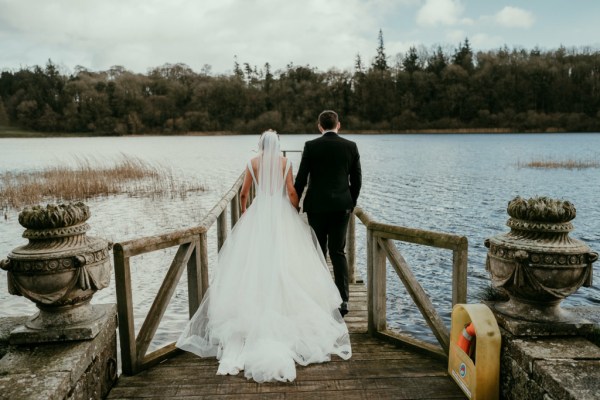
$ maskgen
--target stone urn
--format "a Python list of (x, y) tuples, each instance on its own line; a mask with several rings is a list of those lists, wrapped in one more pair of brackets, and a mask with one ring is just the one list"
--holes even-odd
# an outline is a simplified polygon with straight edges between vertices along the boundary
[(537, 197), (526, 200), (518, 196), (508, 203), (507, 211), (510, 217), (507, 222), (510, 232), (486, 239), (485, 244), (489, 249), (486, 261), (486, 268), (491, 276), (493, 286), (506, 292), (510, 298), (507, 302), (494, 304), (494, 308), (501, 313), (517, 319), (536, 322), (553, 322), (574, 323), (578, 318), (560, 307), (560, 302), (583, 286), (592, 286), (592, 263), (598, 259), (598, 253), (594, 252), (582, 241), (568, 237), (573, 228), (571, 221), (576, 217), (576, 209), (570, 202), (541, 197)]
[(103, 239), (85, 236), (89, 226), (86, 222), (90, 216), (89, 208), (82, 202), (67, 204), (27, 207), (19, 215), (19, 223), (26, 229), (22, 236), (30, 240), (28, 244), (13, 249), (7, 259), (0, 261), (0, 267), (8, 272), (8, 289), (11, 294), (23, 296), (34, 302), (39, 310), (21, 329), (11, 333), (11, 342), (27, 342), (26, 336), (32, 337), (31, 342), (44, 341), (90, 339), (100, 330), (93, 324), (103, 318), (102, 308), (96, 308), (91, 305), (90, 301), (95, 292), (108, 286), (110, 280), (111, 268), (109, 253), (112, 244)]

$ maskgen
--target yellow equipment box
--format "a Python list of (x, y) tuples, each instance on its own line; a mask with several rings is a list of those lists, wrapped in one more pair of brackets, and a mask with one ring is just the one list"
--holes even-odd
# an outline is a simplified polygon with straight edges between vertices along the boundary
[(501, 335), (495, 318), (489, 307), (483, 304), (456, 304), (453, 309), (451, 327), (448, 372), (461, 388), (468, 398), (474, 400), (499, 400), (499, 380)]

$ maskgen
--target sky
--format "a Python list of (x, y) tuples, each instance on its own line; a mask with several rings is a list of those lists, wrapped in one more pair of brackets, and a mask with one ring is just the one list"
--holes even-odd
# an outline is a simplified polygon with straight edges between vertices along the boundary
[(375, 55), (379, 30), (383, 32), (384, 46), (391, 64), (412, 46), (430, 48), (439, 45), (452, 51), (467, 37), (474, 51), (496, 49), (502, 46), (549, 50), (563, 46), (600, 48), (600, 1), (592, 0), (314, 0), (0, 0), (0, 70), (16, 70), (37, 65), (44, 66), (50, 58), (64, 73), (71, 73), (78, 65), (93, 71), (101, 71), (117, 65), (138, 73), (147, 73), (149, 69), (166, 64), (184, 63), (197, 72), (204, 71), (214, 75), (231, 73), (235, 60), (262, 68), (267, 61), (274, 72), (290, 64), (316, 67), (323, 72), (331, 68), (351, 71), (358, 53), (365, 64), (370, 64)]

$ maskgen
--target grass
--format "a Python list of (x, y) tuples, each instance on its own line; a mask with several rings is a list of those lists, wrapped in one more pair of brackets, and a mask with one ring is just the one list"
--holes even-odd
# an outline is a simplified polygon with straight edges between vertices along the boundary
[(542, 159), (532, 160), (528, 162), (523, 162), (519, 161), (516, 165), (520, 168), (554, 169), (579, 169), (577, 170), (592, 168), (600, 168), (600, 161), (596, 158), (597, 159), (577, 160), (570, 159), (560, 160)]
[(499, 289), (489, 285), (480, 290), (475, 296), (475, 297), (481, 301), (487, 301), (494, 302), (501, 301), (499, 302), (507, 301), (509, 298), (507, 294), (503, 289)]
[(190, 192), (206, 190), (203, 185), (182, 181), (177, 178), (169, 168), (153, 165), (140, 159), (124, 156), (113, 165), (99, 166), (87, 159), (77, 159), (76, 167), (62, 166), (53, 166), (39, 171), (27, 172), (5, 172), (0, 175), (0, 207), (7, 208), (20, 208), (26, 205), (33, 205), (45, 201), (62, 201), (85, 200), (92, 198), (126, 193), (132, 196), (145, 196), (154, 197), (159, 196), (184, 197)]

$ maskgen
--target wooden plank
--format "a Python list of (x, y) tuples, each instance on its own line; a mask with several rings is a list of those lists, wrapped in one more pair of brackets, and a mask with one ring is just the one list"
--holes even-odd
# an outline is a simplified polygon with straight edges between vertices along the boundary
[(372, 318), (373, 323), (371, 333), (385, 330), (387, 326), (386, 307), (386, 259), (385, 254), (379, 242), (373, 237), (371, 250), (372, 252), (372, 282), (373, 280), (372, 289), (370, 296), (372, 299), (372, 308), (369, 308)]
[(186, 243), (192, 242), (196, 236), (206, 231), (206, 228), (202, 227), (197, 227), (171, 232), (166, 234), (142, 238), (123, 242), (116, 244), (123, 248), (124, 257), (130, 257), (167, 248), (177, 246)]
[(443, 321), (437, 312), (429, 297), (423, 289), (409, 267), (405, 260), (400, 253), (389, 239), (378, 238), (377, 241), (384, 250), (393, 267), (419, 310), (445, 352), (448, 353), (449, 345), (449, 332)]
[(194, 315), (200, 304), (202, 297), (202, 284), (201, 269), (200, 242), (199, 237), (193, 242), (194, 250), (188, 261), (187, 266), (188, 296), (188, 305), (189, 315), (190, 319)]
[(201, 288), (202, 286), (201, 297), (202, 299), (207, 292), (209, 285), (209, 274), (208, 276), (209, 267), (208, 250), (207, 233), (205, 232), (199, 236), (200, 262)]
[(348, 267), (348, 279), (349, 283), (356, 283), (356, 237), (355, 216), (352, 212), (349, 217), (347, 232), (346, 251), (347, 255)]
[(376, 331), (375, 326), (375, 322), (373, 310), (374, 310), (375, 300), (374, 295), (375, 293), (374, 288), (373, 253), (372, 249), (373, 247), (373, 233), (371, 229), (367, 229), (366, 239), (367, 274), (367, 292), (368, 318), (368, 330), (371, 334)]
[[(343, 379), (312, 381), (301, 381), (290, 384), (257, 384), (250, 381), (245, 384), (218, 382), (210, 383), (202, 382), (202, 395), (216, 395), (286, 393), (320, 393), (325, 398), (329, 398), (342, 391), (363, 391), (403, 389), (404, 398), (421, 399), (433, 398), (440, 393), (440, 387), (451, 387), (452, 383), (443, 377), (431, 377), (427, 379), (428, 385), (424, 386), (423, 378), (374, 378), (361, 380), (351, 379)], [(124, 388), (118, 392), (121, 396), (142, 397), (157, 397), (161, 394), (181, 397), (198, 395), (198, 385), (180, 385), (176, 386), (164, 386), (158, 391), (150, 387), (136, 387)], [(457, 395), (460, 391), (451, 390)]]
[[(423, 355), (412, 358), (408, 364), (406, 359), (386, 360), (373, 359), (361, 360), (350, 359), (345, 362), (311, 364), (305, 367), (297, 365), (297, 375), (300, 380), (326, 380), (341, 376), (349, 378), (405, 377), (442, 376), (446, 376), (446, 362)], [(184, 368), (171, 365), (161, 365), (147, 370), (136, 377), (127, 380), (148, 380), (153, 382), (168, 381), (175, 383), (203, 377), (212, 378), (216, 376), (217, 364), (212, 357), (213, 364), (188, 365)], [(242, 373), (229, 378), (235, 380), (245, 380)]]
[(464, 240), (458, 248), (453, 251), (453, 275), (452, 282), (453, 286), (452, 293), (452, 302), (453, 306), (460, 303), (467, 303), (467, 273), (468, 251), (468, 242), (465, 237)]
[(354, 212), (356, 216), (367, 229), (370, 228), (370, 224), (374, 222), (368, 213), (367, 213), (360, 207), (355, 207)]
[(218, 250), (220, 250), (224, 243), (227, 237), (227, 208), (225, 208), (217, 218), (217, 240)]
[(233, 228), (239, 219), (240, 215), (240, 208), (239, 195), (239, 191), (233, 198), (231, 201), (230, 207), (231, 223), (231, 227), (233, 230)]
[(136, 347), (132, 298), (131, 277), (129, 258), (124, 256), (122, 247), (118, 244), (113, 247), (113, 251), (115, 274), (115, 287), (117, 299), (117, 306), (119, 326), (119, 332), (122, 366), (123, 372), (127, 374), (133, 374), (136, 370)]
[(176, 354), (183, 351), (175, 346), (175, 341), (153, 352), (142, 357), (139, 366), (139, 370), (145, 370), (154, 366), (172, 357)]
[(422, 354), (426, 354), (439, 358), (437, 359), (447, 360), (447, 355), (441, 347), (429, 343), (401, 333), (393, 331), (388, 329), (388, 330), (377, 332), (375, 336), (380, 339), (417, 351)]
[(406, 242), (453, 250), (460, 246), (465, 237), (446, 233), (410, 228), (373, 222), (371, 226), (378, 236), (388, 239), (398, 240)]
[(147, 350), (149, 346), (173, 294), (186, 265), (196, 247), (188, 243), (180, 246), (163, 281), (143, 323), (136, 340), (137, 349), (136, 354), (138, 358), (142, 358)]

